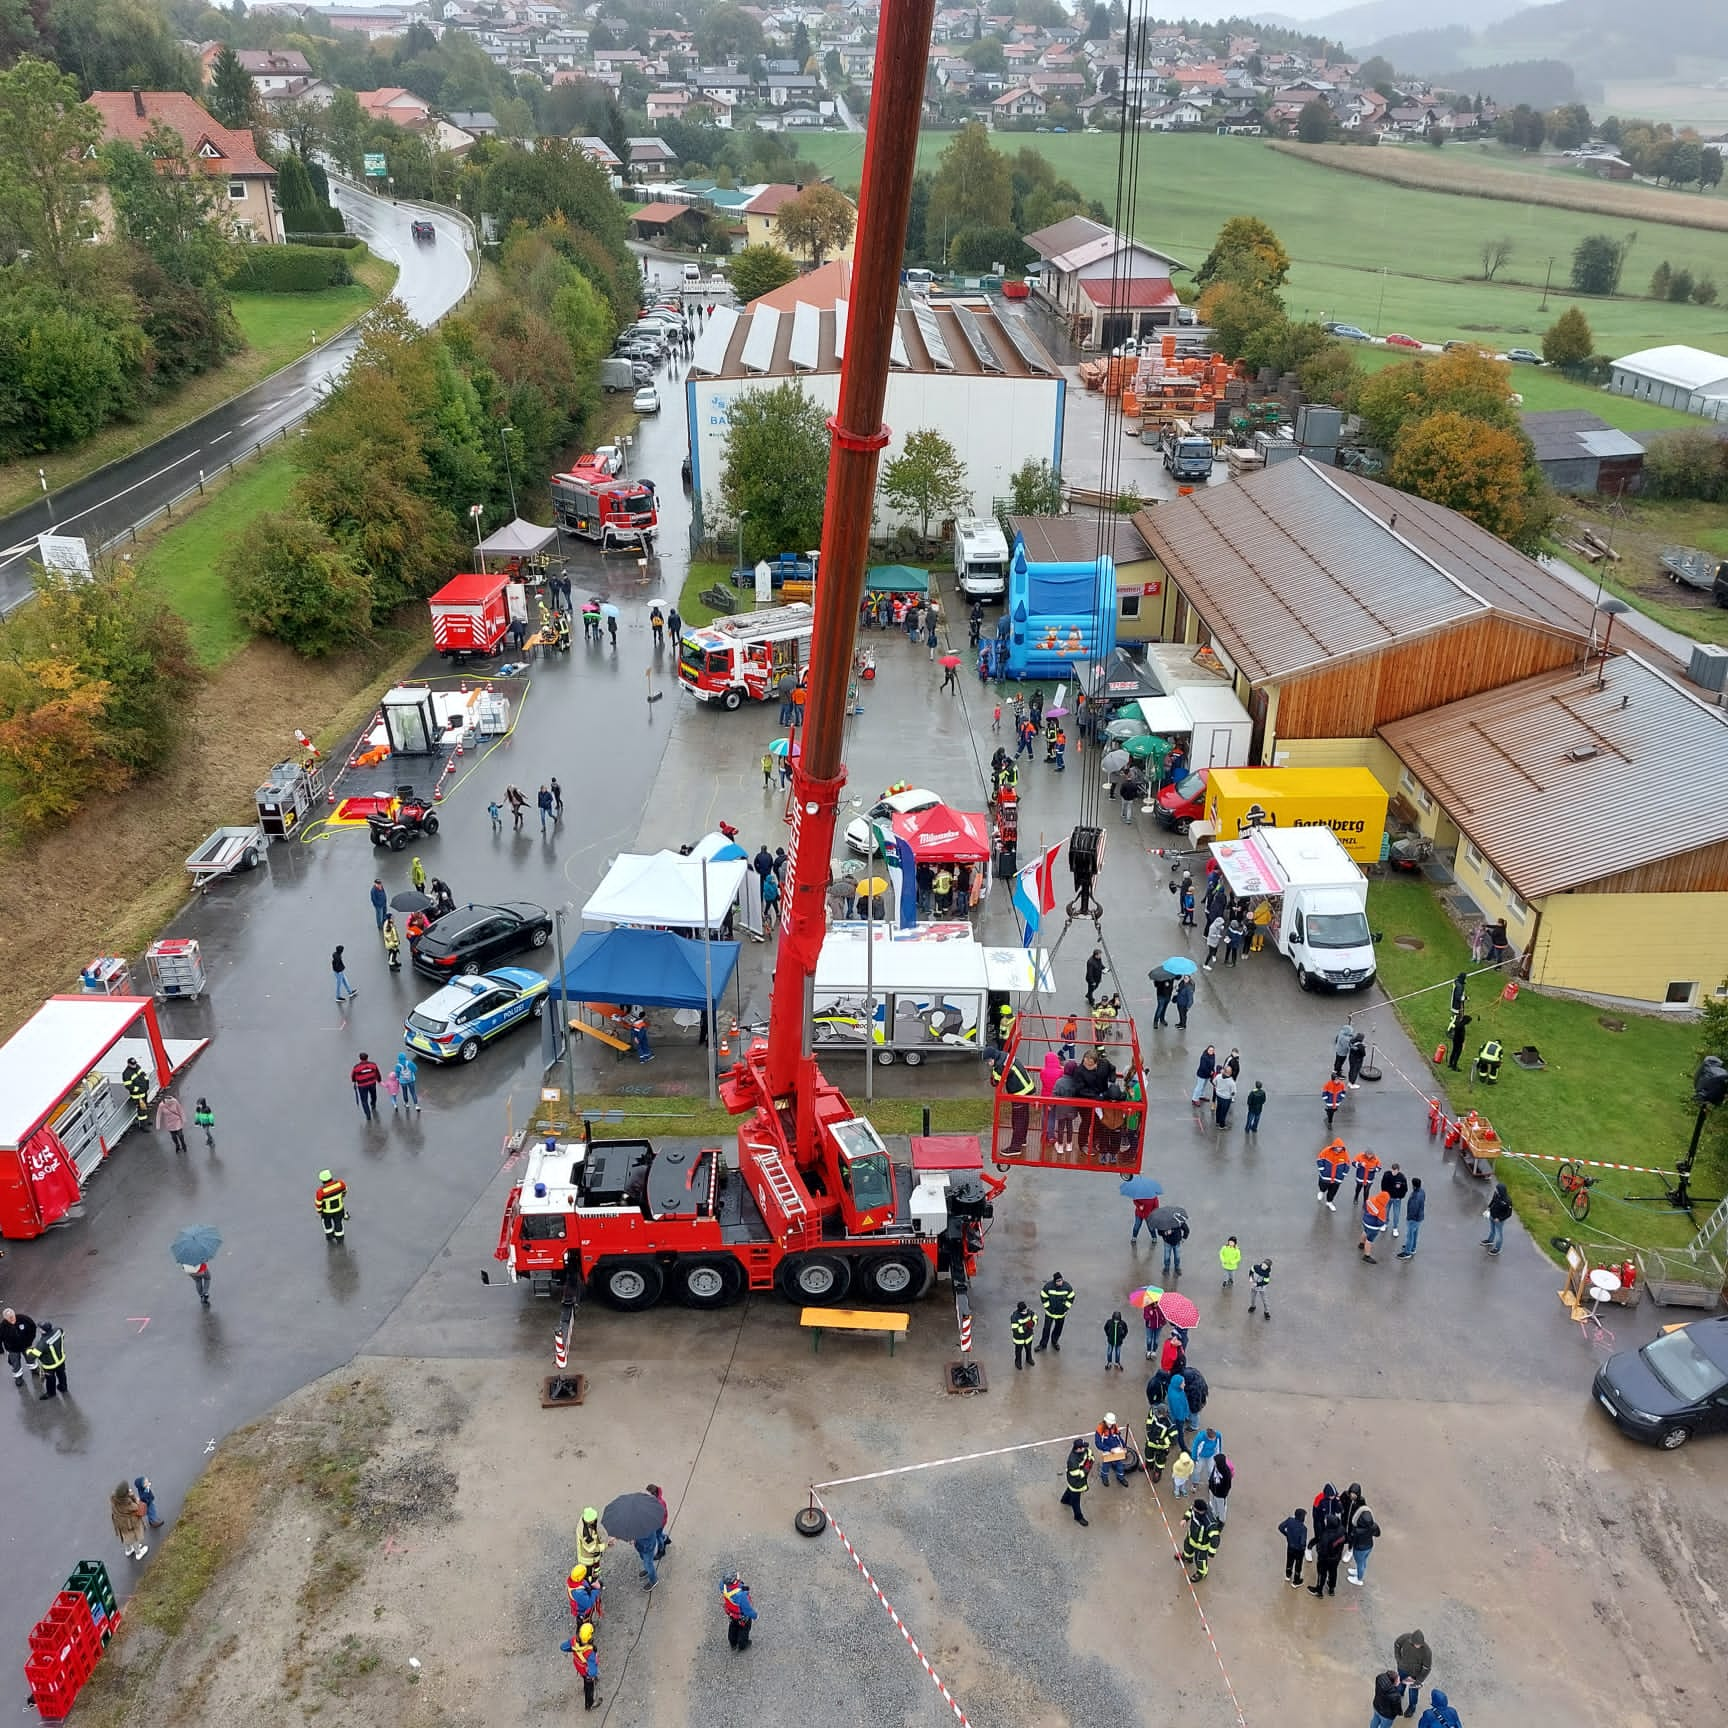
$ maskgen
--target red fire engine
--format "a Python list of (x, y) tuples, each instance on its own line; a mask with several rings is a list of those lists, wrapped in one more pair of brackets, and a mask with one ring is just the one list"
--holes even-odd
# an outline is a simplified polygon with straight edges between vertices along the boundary
[(565, 531), (606, 546), (639, 544), (647, 551), (652, 551), (652, 537), (659, 523), (654, 489), (648, 482), (615, 478), (602, 466), (589, 466), (579, 462), (571, 471), (550, 477), (551, 497), (557, 523)]
[[(560, 1282), (566, 1306), (557, 1349), (562, 1356), (584, 1285), (625, 1309), (650, 1307), (668, 1288), (695, 1307), (719, 1306), (750, 1288), (810, 1301), (909, 1300), (947, 1273), (968, 1348), (970, 1279), (1002, 1179), (986, 1170), (975, 1136), (915, 1138), (909, 1164), (899, 1164), (805, 1049), (806, 1003), (827, 928), (826, 904), (837, 817), (847, 775), (841, 758), (855, 627), (863, 588), (879, 454), (890, 437), (881, 420), (896, 324), (899, 265), (910, 198), (923, 77), (904, 76), (879, 86), (867, 138), (852, 300), (825, 505), (820, 585), (812, 621), (802, 751), (794, 760), (783, 919), (767, 1037), (755, 1039), (720, 1080), (720, 1099), (740, 1121), (733, 1151), (622, 1140), (544, 1143), (532, 1152), (506, 1206), (496, 1253), (510, 1273), (549, 1293)], [(1144, 1087), (1133, 1049), (1129, 1109), (1115, 1108), (1106, 1139), (1087, 1138), (1085, 1163), (1125, 1176), (1140, 1168)], [(933, 0), (883, 0), (877, 36), (885, 64), (922, 69), (927, 55)], [(1064, 1154), (1033, 1152), (1031, 1107), (1008, 1101), (992, 1139), (992, 1161), (1065, 1163)], [(1069, 850), (1083, 909), (1099, 848), (1099, 830), (1080, 828)]]
[(746, 699), (762, 701), (777, 693), (783, 678), (799, 679), (809, 660), (815, 616), (809, 603), (798, 602), (736, 617), (718, 619), (708, 626), (684, 628), (678, 648), (677, 672), (680, 683), (700, 700), (717, 701), (728, 710), (736, 710)]

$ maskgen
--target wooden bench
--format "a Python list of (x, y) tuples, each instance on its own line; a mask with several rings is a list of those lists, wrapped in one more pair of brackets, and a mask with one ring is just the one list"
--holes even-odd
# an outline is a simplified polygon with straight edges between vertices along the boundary
[(818, 1353), (823, 1333), (833, 1332), (851, 1336), (887, 1335), (890, 1357), (894, 1354), (896, 1343), (905, 1339), (909, 1325), (909, 1314), (892, 1312), (805, 1307), (801, 1313), (801, 1326), (812, 1330), (813, 1353)]

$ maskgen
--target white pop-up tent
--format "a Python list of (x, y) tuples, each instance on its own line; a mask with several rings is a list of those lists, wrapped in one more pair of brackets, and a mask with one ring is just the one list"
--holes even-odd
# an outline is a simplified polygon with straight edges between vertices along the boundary
[(597, 889), (582, 908), (582, 919), (598, 923), (662, 928), (717, 931), (722, 927), (753, 870), (745, 859), (713, 860), (667, 851), (646, 855), (623, 854), (616, 858)]

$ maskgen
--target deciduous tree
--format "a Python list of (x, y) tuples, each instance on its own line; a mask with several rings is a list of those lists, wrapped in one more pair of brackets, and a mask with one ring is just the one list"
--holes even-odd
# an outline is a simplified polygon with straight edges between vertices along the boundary
[(722, 506), (732, 521), (744, 520), (744, 549), (747, 562), (786, 551), (800, 551), (820, 544), (831, 439), (825, 409), (793, 381), (776, 387), (742, 392), (730, 407), (719, 488)]
[(1509, 431), (1517, 426), (1509, 366), (1475, 348), (1395, 364), (1366, 379), (1359, 393), (1358, 408), (1375, 444), (1391, 449), (1404, 425), (1445, 411)]
[(1309, 144), (1320, 144), (1334, 141), (1338, 137), (1340, 128), (1330, 105), (1320, 96), (1309, 100), (1300, 111), (1296, 128), (1299, 141)]
[(276, 638), (311, 658), (323, 657), (365, 641), (369, 631), (372, 601), (370, 581), (320, 524), (295, 511), (262, 515), (254, 520), (223, 558), (220, 567), (242, 622), (255, 632)]
[(1444, 410), (1408, 424), (1398, 435), (1386, 473), (1394, 486), (1457, 511), (1504, 540), (1527, 550), (1534, 548), (1549, 520), (1527, 444), (1517, 433), (1473, 419), (1470, 415)]
[(849, 200), (831, 184), (816, 182), (782, 205), (775, 218), (776, 232), (788, 250), (795, 254), (806, 255), (819, 267), (828, 253), (842, 251), (852, 238), (856, 217)]
[(1617, 291), (1629, 243), (1616, 242), (1611, 236), (1601, 233), (1586, 236), (1575, 249), (1571, 267), (1571, 284), (1576, 292), (1600, 296), (1612, 295)]
[(795, 261), (781, 248), (766, 243), (743, 247), (729, 262), (727, 273), (735, 294), (741, 302), (748, 303), (794, 279), (798, 273)]
[(1013, 209), (1012, 169), (1008, 160), (991, 145), (986, 128), (972, 121), (955, 134), (941, 155), (933, 179), (930, 206), (925, 223), (928, 237), (949, 236), (968, 226), (1004, 227), (1011, 224)]
[(1483, 281), (1493, 281), (1496, 274), (1511, 258), (1515, 244), (1509, 235), (1482, 240), (1479, 252)]
[(1196, 283), (1227, 282), (1273, 294), (1286, 280), (1290, 266), (1289, 256), (1269, 225), (1255, 216), (1232, 216), (1223, 225), (1212, 248), (1196, 274)]
[(1019, 515), (1055, 515), (1061, 513), (1064, 501), (1062, 475), (1046, 458), (1027, 458), (1010, 478), (1010, 495), (1013, 513)]
[(0, 240), (8, 257), (28, 251), (34, 271), (62, 289), (69, 289), (89, 275), (91, 263), (83, 205), (93, 173), (87, 157), (103, 137), (101, 116), (81, 101), (77, 81), (46, 62), (27, 57), (0, 75)]
[(900, 453), (884, 464), (880, 484), (882, 495), (893, 507), (918, 516), (921, 538), (928, 542), (931, 519), (957, 514), (970, 502), (964, 463), (952, 443), (934, 428), (922, 428), (908, 435)]
[[(117, 231), (149, 255), (172, 280), (202, 286), (218, 284), (231, 272), (234, 262), (232, 237), (224, 223), (213, 219), (224, 200), (222, 184), (189, 159), (179, 135), (158, 124), (151, 128), (140, 149), (115, 139), (104, 146), (102, 154)], [(303, 165), (293, 158), (310, 197), (310, 184)]]
[(1594, 353), (1594, 339), (1588, 320), (1578, 307), (1568, 307), (1542, 336), (1542, 352), (1544, 360), (1549, 364), (1563, 369), (1584, 364)]

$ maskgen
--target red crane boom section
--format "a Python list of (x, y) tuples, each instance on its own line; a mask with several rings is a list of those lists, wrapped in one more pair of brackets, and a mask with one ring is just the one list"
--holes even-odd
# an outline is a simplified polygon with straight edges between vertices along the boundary
[(749, 1170), (770, 1141), (814, 1181), (816, 1207), (826, 1213), (840, 1201), (820, 1180), (826, 1124), (852, 1115), (838, 1089), (824, 1079), (806, 1047), (809, 992), (826, 929), (826, 897), (839, 805), (846, 778), (842, 755), (846, 698), (866, 565), (879, 456), (890, 435), (882, 420), (898, 305), (900, 265), (909, 211), (934, 0), (883, 0), (876, 57), (888, 74), (876, 81), (868, 124), (846, 341), (837, 411), (829, 423), (832, 440), (801, 753), (793, 772), (786, 894), (767, 1040), (744, 1054), (722, 1086), (722, 1097), (733, 1113), (753, 1112), (739, 1130), (741, 1166)]

